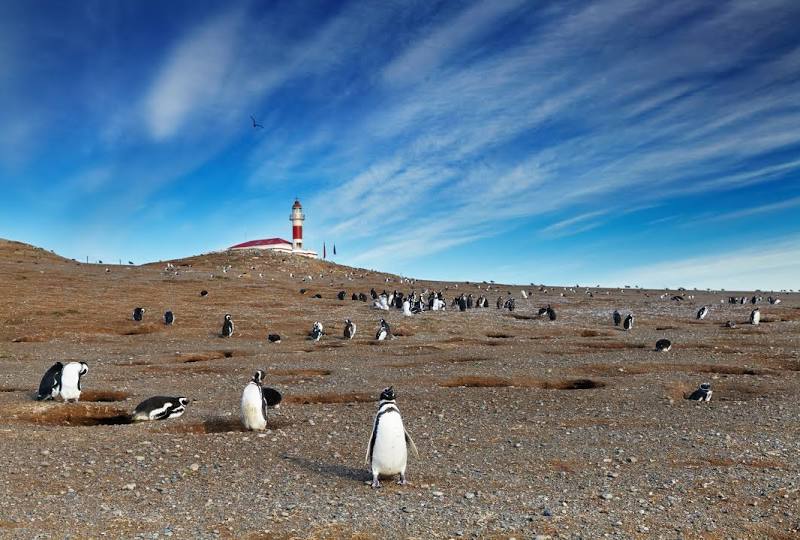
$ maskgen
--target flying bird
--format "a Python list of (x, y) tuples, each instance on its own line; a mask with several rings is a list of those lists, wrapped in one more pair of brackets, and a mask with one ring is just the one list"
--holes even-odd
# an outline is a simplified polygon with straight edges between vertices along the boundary
[(255, 118), (251, 115), (250, 117), (252, 121), (253, 127), (255, 129), (259, 128), (263, 129), (264, 127), (263, 125), (257, 122)]

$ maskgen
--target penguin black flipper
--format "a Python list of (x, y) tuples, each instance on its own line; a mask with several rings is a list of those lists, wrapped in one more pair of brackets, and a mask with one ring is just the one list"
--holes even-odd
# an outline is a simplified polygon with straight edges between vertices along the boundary
[(368, 446), (365, 458), (365, 466), (371, 466), (372, 456), (378, 428), (379, 417), (376, 416), (374, 423), (372, 432)]
[(281, 402), (282, 398), (282, 394), (278, 391), (272, 388), (266, 387), (262, 387), (262, 395), (264, 402), (267, 406), (273, 407), (277, 405)]
[(43, 376), (41, 380), (36, 398), (39, 401), (44, 400), (53, 399), (53, 391), (60, 388), (61, 373), (64, 365), (59, 361), (52, 365)]
[(415, 444), (409, 433), (405, 430), (404, 429), (405, 436), (405, 440), (408, 446), (411, 450), (415, 457), (415, 458), (419, 459), (419, 453)]

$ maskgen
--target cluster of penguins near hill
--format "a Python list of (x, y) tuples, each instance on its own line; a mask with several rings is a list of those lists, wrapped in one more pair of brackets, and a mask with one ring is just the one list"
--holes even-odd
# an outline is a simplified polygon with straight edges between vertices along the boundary
[[(404, 426), (392, 387), (387, 387), (381, 393), (365, 460), (373, 475), (372, 487), (380, 487), (379, 477), (400, 475), (399, 484), (405, 484), (408, 449), (418, 457), (416, 446)], [(81, 393), (81, 379), (90, 370), (85, 362), (56, 362), (46, 372), (40, 382), (36, 400), (54, 400), (60, 398), (69, 404), (79, 401)], [(250, 381), (245, 385), (241, 400), (241, 423), (246, 430), (266, 430), (268, 409), (279, 406), (283, 395), (277, 390), (263, 385), (265, 371), (257, 370)], [(423, 291), (420, 295), (413, 291), (406, 295), (396, 291), (378, 293), (372, 288), (373, 307), (380, 310), (399, 309), (407, 316), (429, 311), (447, 310), (447, 303), (442, 291)], [(127, 420), (133, 422), (164, 420), (183, 416), (190, 401), (186, 396), (153, 396), (139, 403)], [(461, 293), (449, 305), (463, 311), (488, 307), (488, 298), (482, 294), (477, 298)], [(685, 399), (709, 402), (712, 396), (711, 383), (704, 382)], [(629, 332), (634, 326), (634, 316), (630, 312), (623, 318), (619, 310), (612, 312), (613, 324)], [(235, 326), (231, 314), (224, 314), (220, 336), (228, 339), (234, 335)], [(381, 341), (393, 337), (389, 323), (381, 318), (374, 339)], [(498, 297), (496, 304), (497, 309), (515, 310), (515, 298), (507, 291), (507, 298)], [(308, 338), (318, 342), (325, 334), (323, 323), (315, 321)], [(349, 340), (355, 338), (357, 327), (351, 319), (345, 319), (344, 338)], [(539, 309), (537, 315), (555, 322), (557, 314), (550, 304)], [(654, 346), (656, 351), (669, 352), (673, 344), (667, 339), (659, 339)], [(760, 311), (758, 306), (751, 311), (749, 323), (758, 326), (761, 318)], [(142, 307), (135, 307), (132, 318), (137, 322), (143, 322), (146, 310)], [(173, 325), (176, 319), (173, 311), (165, 311), (163, 319), (164, 325)], [(704, 320), (710, 312), (709, 306), (702, 306), (695, 315), (697, 320)], [(366, 302), (368, 297), (363, 293), (352, 293), (352, 300)], [(729, 297), (728, 302), (745, 304), (747, 297)], [(281, 338), (276, 334), (268, 334), (268, 341), (280, 344)], [(753, 304), (763, 301), (761, 297), (754, 296), (748, 300)], [(781, 299), (769, 297), (769, 304), (779, 304)], [(735, 329), (735, 322), (728, 320), (724, 326)], [(341, 300), (346, 299), (346, 292), (342, 291), (336, 296)], [(521, 294), (526, 300), (529, 294), (522, 289)], [(672, 300), (684, 300), (683, 296), (673, 296)], [(205, 296), (209, 293), (204, 290), (200, 296)]]

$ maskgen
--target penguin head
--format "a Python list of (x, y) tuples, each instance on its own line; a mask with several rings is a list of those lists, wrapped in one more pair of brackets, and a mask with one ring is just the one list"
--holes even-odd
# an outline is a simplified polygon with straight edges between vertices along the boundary
[(231, 320), (231, 315), (229, 314), (225, 314), (224, 318), (226, 321)]
[(380, 396), (380, 401), (394, 401), (395, 399), (395, 394), (394, 390), (392, 386), (389, 387), (384, 389), (383, 390)]
[(189, 404), (190, 400), (188, 398), (184, 397), (178, 397), (179, 404), (185, 407)]
[(263, 381), (264, 375), (264, 371), (260, 370), (257, 370), (254, 375), (251, 381), (259, 384)]
[(705, 382), (700, 385), (700, 389), (705, 390), (710, 390), (711, 386), (711, 383)]
[(87, 371), (89, 370), (88, 366), (85, 362), (81, 362), (80, 365), (79, 376), (82, 376), (89, 372)]

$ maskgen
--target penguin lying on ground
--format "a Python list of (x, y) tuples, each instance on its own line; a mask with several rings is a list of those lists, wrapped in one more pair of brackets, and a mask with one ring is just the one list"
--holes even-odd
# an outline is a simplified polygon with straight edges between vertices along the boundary
[(366, 465), (370, 467), (373, 478), (372, 488), (380, 488), (379, 476), (386, 476), (401, 475), (398, 484), (406, 485), (406, 478), (405, 473), (407, 465), (408, 446), (416, 458), (420, 457), (418, 451), (412, 439), (404, 427), (400, 412), (397, 407), (393, 387), (382, 390), (377, 413), (374, 420), (372, 433), (365, 458)]
[(656, 351), (663, 352), (668, 352), (671, 348), (672, 344), (671, 343), (668, 339), (660, 339), (656, 342), (655, 347)]
[(189, 402), (189, 398), (183, 397), (154, 396), (139, 403), (131, 416), (131, 421), (135, 422), (161, 420), (180, 417), (184, 413)]
[(702, 383), (693, 393), (685, 399), (699, 401), (704, 401), (709, 402), (712, 396), (711, 383)]
[(268, 341), (272, 343), (278, 344), (281, 343), (281, 338), (279, 334), (269, 334), (268, 337)]

